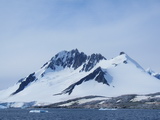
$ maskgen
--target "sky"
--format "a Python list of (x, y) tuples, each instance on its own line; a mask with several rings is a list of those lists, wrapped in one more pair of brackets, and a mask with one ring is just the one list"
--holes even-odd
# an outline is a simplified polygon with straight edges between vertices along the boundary
[(40, 68), (44, 63), (48, 61), (57, 53), (63, 50), (71, 50), (77, 48), (79, 51), (84, 52), (89, 55), (93, 53), (100, 53), (108, 59), (118, 56), (121, 51), (123, 51), (140, 64), (145, 70), (149, 67), (155, 71), (160, 72), (160, 31), (160, 0), (0, 0), (0, 72), (0, 90), (5, 89), (15, 84), (20, 79), (27, 76)]

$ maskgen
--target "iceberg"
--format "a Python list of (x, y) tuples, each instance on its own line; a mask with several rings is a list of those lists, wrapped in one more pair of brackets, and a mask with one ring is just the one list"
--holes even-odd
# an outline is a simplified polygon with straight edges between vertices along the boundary
[(0, 104), (0, 109), (6, 109), (8, 107), (1, 105)]
[(30, 110), (29, 113), (47, 113), (49, 111), (45, 110)]
[(101, 108), (98, 110), (104, 110), (102, 111), (107, 110), (118, 110), (113, 108), (112, 109), (106, 108)]

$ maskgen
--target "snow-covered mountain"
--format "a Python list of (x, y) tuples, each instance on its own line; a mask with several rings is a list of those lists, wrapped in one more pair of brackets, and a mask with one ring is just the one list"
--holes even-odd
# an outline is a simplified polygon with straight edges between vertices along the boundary
[(86, 96), (98, 96), (115, 97), (120, 95), (129, 94), (144, 94), (160, 92), (160, 80), (154, 77), (147, 72), (135, 61), (126, 54), (122, 52), (116, 57), (112, 59), (107, 59), (100, 54), (96, 54), (88, 55), (75, 49), (70, 51), (63, 51), (57, 54), (46, 63), (37, 71), (24, 78), (20, 80), (13, 86), (5, 90), (0, 91), (0, 102), (2, 103), (6, 102), (11, 103), (15, 102), (20, 103), (28, 102), (33, 103), (33, 102), (37, 105), (43, 105), (48, 104), (55, 103), (68, 100)]

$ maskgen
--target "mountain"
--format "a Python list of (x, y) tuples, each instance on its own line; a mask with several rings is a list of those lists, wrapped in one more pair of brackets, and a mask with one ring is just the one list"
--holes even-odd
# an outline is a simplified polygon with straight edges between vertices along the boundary
[(0, 102), (4, 104), (9, 104), (13, 106), (23, 106), (27, 104), (32, 105), (30, 106), (36, 105), (40, 106), (66, 101), (71, 99), (75, 99), (80, 97), (91, 96), (118, 97), (117, 96), (129, 94), (146, 94), (160, 92), (159, 87), (160, 89), (160, 80), (154, 77), (147, 72), (135, 61), (122, 51), (117, 57), (111, 59), (107, 59), (100, 54), (95, 54), (87, 55), (82, 52), (80, 52), (76, 49), (69, 51), (64, 51), (60, 52), (53, 57), (47, 62), (37, 71), (20, 80), (13, 86), (5, 90), (0, 91)]

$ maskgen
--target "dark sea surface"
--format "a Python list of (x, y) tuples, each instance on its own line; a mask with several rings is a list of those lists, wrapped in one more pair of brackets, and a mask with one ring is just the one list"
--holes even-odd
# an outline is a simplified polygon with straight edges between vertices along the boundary
[(42, 109), (49, 111), (46, 113), (30, 113), (28, 112), (32, 109), (0, 109), (0, 120), (160, 120), (160, 110), (146, 110), (130, 109), (126, 109), (110, 110), (106, 110), (88, 109)]

